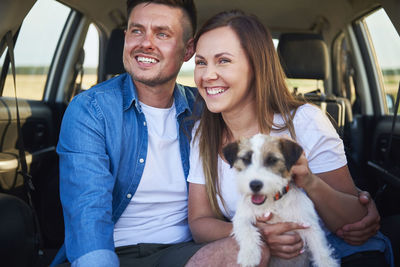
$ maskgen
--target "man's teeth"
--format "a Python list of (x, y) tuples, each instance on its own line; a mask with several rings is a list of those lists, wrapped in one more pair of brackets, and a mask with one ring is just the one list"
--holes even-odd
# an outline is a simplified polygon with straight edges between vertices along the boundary
[(136, 59), (140, 62), (149, 63), (157, 63), (157, 62), (156, 60), (152, 58), (143, 57), (139, 57)]
[(221, 88), (207, 88), (206, 91), (207, 89), (207, 94), (211, 95), (215, 95), (221, 93), (225, 91), (225, 89)]

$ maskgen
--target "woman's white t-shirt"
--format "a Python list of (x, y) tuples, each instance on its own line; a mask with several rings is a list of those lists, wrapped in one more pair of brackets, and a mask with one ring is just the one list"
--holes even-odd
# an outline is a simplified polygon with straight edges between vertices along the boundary
[[(294, 118), (293, 122), (296, 135), (296, 140), (302, 147), (307, 158), (310, 170), (314, 173), (321, 173), (337, 169), (347, 164), (347, 161), (345, 156), (343, 143), (333, 126), (327, 117), (318, 107), (309, 104), (305, 104), (299, 107)], [(220, 208), (226, 218), (230, 219), (234, 216), (239, 195), (236, 187), (235, 176), (235, 170), (232, 168), (218, 156), (218, 173), (220, 181), (221, 194), (226, 204), (226, 211), (223, 207), (220, 198), (217, 197)], [(194, 139), (191, 144), (190, 161), (190, 170), (188, 180), (190, 183), (205, 184), (205, 180), (201, 160), (199, 156), (198, 139)], [(284, 122), (280, 114), (274, 114), (274, 124), (283, 126)], [(287, 129), (281, 132), (271, 131), (271, 136), (291, 135)], [(197, 124), (193, 132), (197, 129)]]

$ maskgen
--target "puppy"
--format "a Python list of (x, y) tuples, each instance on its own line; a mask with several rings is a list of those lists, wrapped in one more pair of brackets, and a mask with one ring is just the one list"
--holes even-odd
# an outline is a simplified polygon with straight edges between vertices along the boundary
[(256, 266), (261, 262), (262, 244), (262, 238), (255, 224), (257, 218), (269, 212), (273, 213), (273, 218), (267, 223), (288, 222), (294, 222), (310, 226), (309, 228), (295, 231), (302, 237), (306, 251), (293, 259), (287, 260), (272, 256), (268, 266), (309, 266), (309, 260), (317, 267), (340, 266), (332, 256), (332, 251), (318, 222), (319, 219), (312, 202), (302, 190), (297, 187), (292, 180), (290, 171), (303, 152), (302, 148), (295, 142), (285, 139), (258, 134), (249, 139), (244, 139), (228, 145), (223, 149), (223, 153), (230, 166), (236, 168), (238, 188), (241, 195), (233, 221), (233, 235), (240, 247), (237, 262), (242, 266)]

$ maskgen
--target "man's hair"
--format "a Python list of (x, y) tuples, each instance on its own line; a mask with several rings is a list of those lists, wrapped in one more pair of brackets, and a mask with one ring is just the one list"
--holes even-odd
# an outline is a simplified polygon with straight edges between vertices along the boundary
[(184, 33), (184, 34), (186, 38), (184, 39), (190, 39), (188, 38), (193, 37), (196, 31), (197, 25), (197, 13), (196, 8), (194, 2), (194, 0), (127, 0), (127, 17), (129, 18), (130, 15), (134, 7), (135, 7), (140, 4), (145, 3), (150, 3), (161, 4), (182, 9), (188, 18), (190, 22), (192, 31), (189, 33)]

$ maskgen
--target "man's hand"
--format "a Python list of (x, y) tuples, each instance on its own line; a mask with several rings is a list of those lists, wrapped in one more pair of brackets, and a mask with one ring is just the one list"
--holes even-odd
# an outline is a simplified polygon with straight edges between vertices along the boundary
[(352, 224), (345, 225), (336, 232), (336, 235), (340, 237), (349, 244), (354, 245), (360, 245), (367, 241), (368, 239), (376, 234), (380, 227), (379, 223), (380, 221), (380, 217), (377, 209), (374, 202), (371, 198), (369, 193), (365, 191), (361, 191), (359, 194), (359, 202), (367, 207), (367, 214), (364, 218), (357, 222)]
[(293, 231), (299, 229), (305, 229), (309, 227), (307, 226), (295, 223), (289, 222), (270, 224), (265, 222), (272, 218), (273, 214), (268, 214), (263, 217), (257, 218), (257, 222), (256, 225), (259, 229), (265, 242), (269, 248), (271, 255), (286, 259), (292, 258), (304, 252), (303, 246), (304, 246), (303, 242), (299, 234)]

